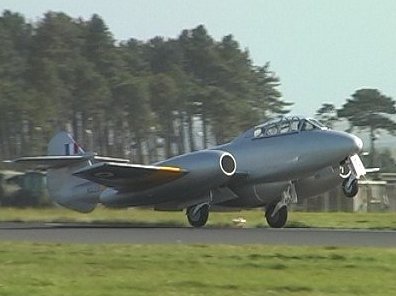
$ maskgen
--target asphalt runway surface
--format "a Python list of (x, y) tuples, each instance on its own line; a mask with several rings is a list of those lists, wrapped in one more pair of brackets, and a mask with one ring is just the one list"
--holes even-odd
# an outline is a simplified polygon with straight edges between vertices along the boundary
[(351, 230), (293, 228), (278, 229), (240, 228), (205, 228), (197, 229), (186, 227), (140, 227), (68, 223), (17, 223), (5, 222), (0, 224), (0, 241), (18, 241), (41, 242), (70, 243), (116, 243), (139, 244), (228, 244), (239, 245), (246, 244), (320, 246), (354, 246), (377, 247), (396, 247), (396, 231)]

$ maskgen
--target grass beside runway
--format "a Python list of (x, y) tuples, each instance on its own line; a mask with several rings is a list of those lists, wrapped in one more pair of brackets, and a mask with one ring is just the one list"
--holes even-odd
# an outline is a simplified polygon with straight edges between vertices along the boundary
[[(61, 208), (41, 209), (22, 209), (0, 208), (0, 221), (24, 221), (29, 222), (33, 221), (48, 222), (73, 222), (127, 224), (133, 226), (187, 226), (188, 224), (184, 212), (159, 212), (148, 209), (123, 209), (117, 210), (102, 208), (98, 208), (91, 213), (87, 214), (82, 214)], [(289, 219), (286, 227), (358, 228), (361, 229), (391, 229), (396, 230), (396, 213), (343, 213), (339, 212), (335, 213), (318, 213), (296, 212), (289, 212)], [(246, 227), (267, 227), (262, 210), (255, 210), (221, 213), (211, 213), (207, 225), (215, 227), (221, 226), (228, 227), (236, 226), (232, 223), (233, 218), (242, 217), (247, 220)]]
[(102, 245), (21, 243), (1, 242), (0, 247), (0, 295), (41, 295), (118, 295), (280, 295), (396, 295), (396, 249), (312, 247), (240, 246), (208, 245)]

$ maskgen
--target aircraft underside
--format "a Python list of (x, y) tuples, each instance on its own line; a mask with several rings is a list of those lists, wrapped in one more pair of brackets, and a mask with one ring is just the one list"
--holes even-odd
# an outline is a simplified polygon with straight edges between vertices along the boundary
[[(311, 176), (300, 180), (270, 183), (254, 184), (241, 187), (232, 188), (237, 197), (220, 203), (213, 204), (213, 209), (220, 208), (221, 210), (244, 209), (262, 207), (265, 209), (265, 217), (269, 227), (278, 228), (284, 227), (287, 221), (289, 204), (295, 203), (299, 200), (311, 197), (330, 190), (342, 185), (343, 191), (346, 197), (354, 197), (358, 191), (357, 179), (353, 172), (355, 170), (353, 166), (345, 168), (348, 172), (346, 175), (342, 167), (336, 165), (322, 169)], [(188, 207), (186, 213), (189, 223), (195, 227), (200, 227), (205, 225), (208, 219), (211, 208), (210, 202), (205, 202), (200, 204)]]

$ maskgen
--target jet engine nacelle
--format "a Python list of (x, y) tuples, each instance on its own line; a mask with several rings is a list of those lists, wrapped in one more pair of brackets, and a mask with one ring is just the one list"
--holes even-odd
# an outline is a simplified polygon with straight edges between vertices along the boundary
[(203, 173), (210, 174), (209, 179), (217, 176), (225, 180), (234, 175), (237, 165), (235, 160), (233, 156), (229, 153), (224, 151), (218, 150), (203, 150), (179, 156), (157, 163), (157, 165), (166, 166), (170, 166), (181, 167), (187, 170), (191, 174), (199, 174)]
[[(195, 200), (201, 199), (205, 195), (209, 197), (209, 191), (213, 188), (223, 185), (235, 174), (237, 165), (235, 159), (230, 153), (219, 150), (203, 150), (179, 156), (153, 164), (160, 166), (178, 167), (182, 168), (189, 173), (172, 182), (136, 192), (123, 193), (113, 189), (106, 189), (100, 196), (100, 201), (107, 206), (113, 206), (134, 205), (136, 206), (152, 204), (154, 199), (157, 204), (163, 203), (167, 203), (175, 201), (186, 200), (185, 196), (195, 196), (196, 199), (190, 197), (189, 202), (192, 206)], [(189, 206), (189, 203), (184, 206)]]

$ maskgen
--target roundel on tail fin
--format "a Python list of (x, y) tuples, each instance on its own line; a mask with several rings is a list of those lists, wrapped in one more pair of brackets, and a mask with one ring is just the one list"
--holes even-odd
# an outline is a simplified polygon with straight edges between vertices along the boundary
[(84, 150), (78, 145), (71, 135), (66, 132), (60, 132), (53, 137), (49, 143), (48, 148), (48, 155), (79, 155), (84, 154)]

